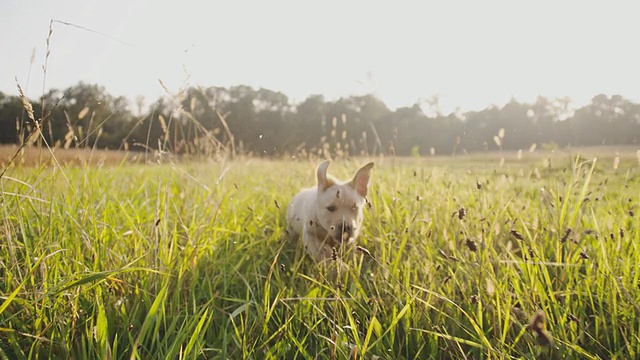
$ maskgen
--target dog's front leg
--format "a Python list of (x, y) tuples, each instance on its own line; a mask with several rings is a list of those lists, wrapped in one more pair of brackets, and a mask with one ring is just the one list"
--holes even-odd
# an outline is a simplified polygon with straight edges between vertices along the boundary
[(310, 256), (317, 262), (320, 262), (328, 260), (332, 258), (332, 251), (330, 247), (325, 244), (325, 240), (318, 237), (316, 233), (312, 227), (307, 227), (303, 233), (303, 238), (302, 238), (305, 249)]
[(325, 258), (323, 254), (324, 253), (323, 248), (321, 242), (307, 231), (305, 231), (303, 235), (303, 242), (305, 249), (310, 256), (316, 261), (321, 261)]

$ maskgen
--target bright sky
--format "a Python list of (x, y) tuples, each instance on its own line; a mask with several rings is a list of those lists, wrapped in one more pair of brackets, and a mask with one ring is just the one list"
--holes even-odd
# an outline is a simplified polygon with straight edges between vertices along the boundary
[[(534, 101), (537, 95), (552, 97), (569, 96), (578, 106), (588, 102), (596, 93), (618, 94), (640, 102), (640, 52), (637, 45), (640, 32), (640, 5), (619, 1), (485, 1), (469, 0), (447, 1), (296, 1), (94, 0), (1, 0), (0, 5), (0, 92), (17, 95), (15, 76), (31, 98), (38, 98), (44, 88), (65, 88), (81, 81), (102, 84), (112, 96), (125, 95), (133, 100), (137, 94), (153, 100), (164, 93), (159, 78), (174, 92), (187, 81), (194, 86), (227, 86), (243, 84), (281, 91), (297, 102), (312, 94), (324, 94), (328, 100), (355, 94), (374, 93), (392, 108), (411, 105), (420, 100), (439, 94), (444, 111), (452, 111), (456, 105), (465, 110), (480, 110), (491, 104), (502, 105), (512, 97), (520, 101)], [(106, 36), (54, 21), (46, 79), (43, 74), (48, 29), (51, 18), (87, 28)], [(29, 68), (34, 50), (36, 55), (29, 78)]]

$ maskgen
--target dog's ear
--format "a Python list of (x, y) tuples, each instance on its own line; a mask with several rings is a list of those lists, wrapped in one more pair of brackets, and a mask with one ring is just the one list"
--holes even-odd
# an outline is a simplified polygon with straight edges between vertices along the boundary
[(327, 169), (331, 161), (327, 160), (322, 163), (319, 166), (317, 170), (317, 176), (318, 188), (322, 191), (326, 190), (328, 188), (334, 184), (333, 180), (327, 175)]
[(353, 188), (355, 189), (357, 193), (363, 197), (366, 197), (368, 190), (369, 183), (371, 170), (374, 166), (374, 162), (370, 162), (359, 169), (356, 173), (354, 177), (349, 184)]

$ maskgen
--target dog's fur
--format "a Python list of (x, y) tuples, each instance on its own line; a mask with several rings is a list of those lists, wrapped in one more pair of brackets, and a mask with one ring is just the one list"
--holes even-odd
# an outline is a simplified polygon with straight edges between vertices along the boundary
[(333, 258), (333, 247), (352, 246), (361, 229), (363, 218), (363, 210), (369, 185), (370, 175), (374, 163), (369, 163), (360, 168), (349, 182), (341, 182), (326, 173), (330, 162), (325, 160), (317, 169), (317, 187), (309, 188), (300, 191), (292, 200), (287, 209), (287, 232), (291, 238), (296, 239), (301, 235), (304, 246), (309, 255), (319, 262)]

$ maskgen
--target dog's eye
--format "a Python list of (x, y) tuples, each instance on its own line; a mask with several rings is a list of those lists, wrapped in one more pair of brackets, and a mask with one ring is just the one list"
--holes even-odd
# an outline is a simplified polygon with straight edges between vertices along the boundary
[(336, 211), (336, 206), (332, 205), (331, 205), (326, 208), (329, 212), (333, 212)]

